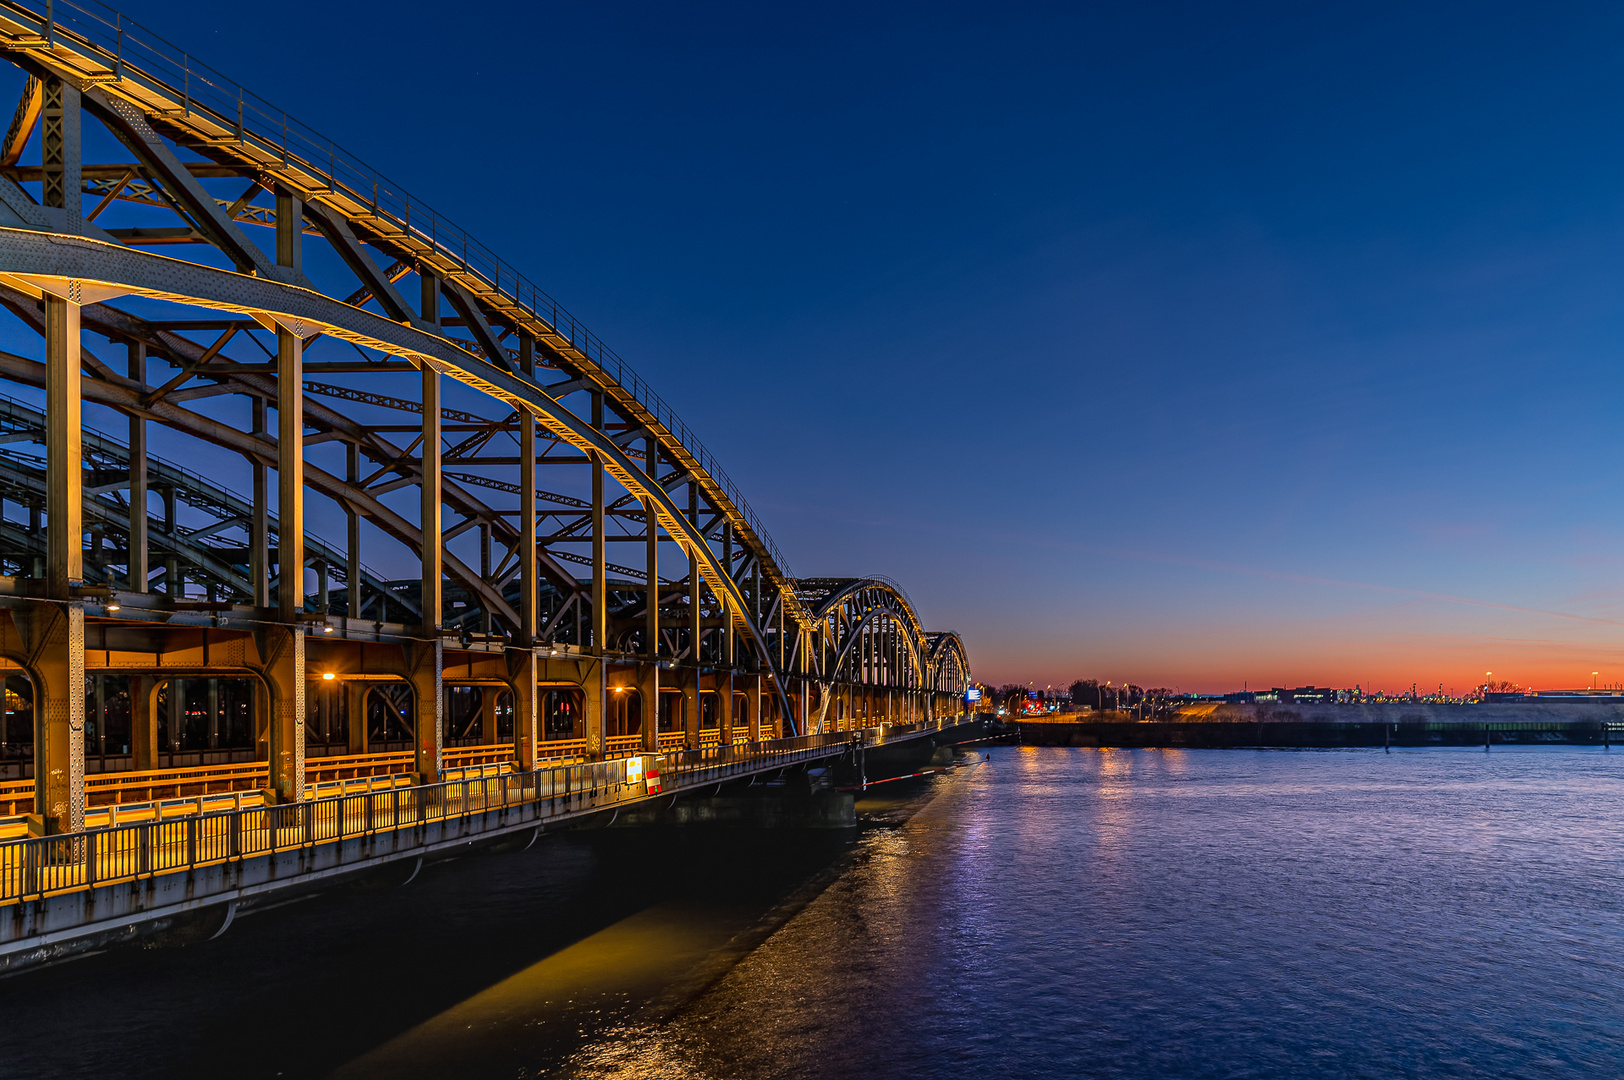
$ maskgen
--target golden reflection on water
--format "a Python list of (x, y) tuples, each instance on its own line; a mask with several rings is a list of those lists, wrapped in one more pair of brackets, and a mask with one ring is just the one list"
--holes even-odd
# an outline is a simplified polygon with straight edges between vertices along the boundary
[(643, 1024), (617, 1027), (603, 1033), (594, 1042), (570, 1055), (558, 1069), (556, 1074), (582, 1080), (721, 1080), (718, 1075), (689, 1060), (693, 1050), (675, 1033), (667, 1027)]
[[(930, 803), (900, 827), (869, 830), (831, 884), (805, 896), (781, 922), (748, 906), (732, 910), (709, 904), (656, 904), (521, 971), (404, 1032), (333, 1074), (341, 1080), (431, 1077), (562, 1077), (583, 1080), (722, 1080), (779, 1074), (784, 1065), (816, 1060), (845, 1018), (843, 987), (905, 987), (933, 963), (918, 944), (939, 938), (937, 902), (942, 880), (927, 869), (963, 845), (962, 814)], [(962, 794), (968, 786), (945, 777), (937, 790)]]
[[(660, 1013), (703, 987), (708, 963), (716, 960), (750, 915), (720, 905), (657, 904), (556, 953), (419, 1024), (335, 1072), (340, 1080), (380, 1077), (390, 1078), (511, 1075), (550, 1075), (552, 1062), (540, 1066), (568, 1032), (610, 1028), (641, 1012)], [(632, 1038), (614, 1041), (603, 1060), (630, 1069), (649, 1056), (646, 1042)]]

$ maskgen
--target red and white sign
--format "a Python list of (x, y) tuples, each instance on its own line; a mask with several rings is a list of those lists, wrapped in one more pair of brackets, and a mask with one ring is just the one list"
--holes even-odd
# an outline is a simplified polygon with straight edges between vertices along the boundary
[(660, 774), (656, 771), (650, 770), (645, 775), (646, 793), (651, 796), (661, 793), (662, 789)]

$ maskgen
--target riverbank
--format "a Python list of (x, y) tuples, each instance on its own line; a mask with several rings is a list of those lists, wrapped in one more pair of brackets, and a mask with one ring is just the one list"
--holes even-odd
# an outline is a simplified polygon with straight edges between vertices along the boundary
[[(1280, 723), (1289, 722), (1322, 723), (1374, 723), (1378, 724), (1535, 722), (1574, 723), (1610, 721), (1624, 723), (1624, 705), (1608, 702), (1501, 702), (1465, 704), (1397, 701), (1393, 702), (1344, 704), (1326, 703), (1254, 703), (1200, 702), (1180, 705), (1168, 719), (1180, 722)], [(1074, 720), (1090, 716), (1101, 718), (1126, 717), (1132, 714), (1107, 712), (1099, 714), (1054, 714)]]
[(1601, 717), (1579, 720), (1496, 718), (1487, 714), (1468, 720), (1429, 721), (1420, 719), (1390, 720), (1171, 720), (1136, 721), (1127, 714), (1106, 713), (1097, 718), (1028, 718), (1016, 722), (1022, 744), (1035, 746), (1152, 748), (1159, 747), (1269, 747), (1298, 748), (1532, 745), (1608, 745), (1624, 736), (1624, 722)]

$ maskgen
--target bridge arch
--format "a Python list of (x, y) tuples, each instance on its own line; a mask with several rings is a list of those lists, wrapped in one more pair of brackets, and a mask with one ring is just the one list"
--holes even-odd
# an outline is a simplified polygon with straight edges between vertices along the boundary
[[(607, 754), (602, 725), (610, 668), (634, 680), (652, 715), (663, 693), (679, 690), (684, 711), (717, 686), (728, 718), (740, 693), (752, 738), (771, 713), (776, 736), (804, 732), (814, 685), (861, 689), (867, 716), (926, 717), (934, 687), (966, 678), (964, 648), (941, 660), (902, 588), (882, 578), (800, 579), (717, 461), (645, 381), (553, 298), (434, 210), (336, 145), (134, 23), (66, 0), (0, 2), (0, 43), (20, 96), (13, 126), (0, 140), (0, 307), (44, 340), (44, 359), (0, 353), (0, 378), (45, 392), (45, 409), (0, 407), (0, 435), (34, 438), (44, 450), (23, 463), (0, 454), (0, 563), (43, 581), (8, 602), (26, 607), (38, 592), (116, 624), (120, 649), (160, 653), (178, 627), (195, 624), (265, 637), (271, 703), (298, 700), (305, 658), (272, 642), (318, 629), (327, 653), (389, 645), (416, 693), (417, 732), (439, 731), (441, 664), (454, 662), (510, 682), (531, 713), (536, 687), (560, 679), (583, 686), (590, 755)], [(252, 498), (184, 477), (147, 448), (149, 427), (228, 452), (252, 478)], [(131, 431), (126, 441), (79, 423), (82, 402), (110, 409)], [(535, 761), (537, 737), (531, 719), (513, 747), (516, 765)], [(47, 518), (44, 531), (6, 521), (6, 501)], [(442, 749), (419, 736), (418, 772), (437, 774)], [(279, 706), (278, 746), (301, 739), (294, 714)], [(304, 513), (307, 491), (332, 511), (318, 529)], [(112, 364), (87, 337), (126, 351), (125, 363)], [(368, 571), (362, 539), (392, 570)], [(344, 540), (322, 534), (337, 515), (348, 527)], [(82, 516), (94, 541), (88, 557), (77, 539)], [(78, 462), (88, 446), (94, 459), (89, 485)], [(272, 778), (279, 791), (298, 792), (297, 777)], [(642, 750), (661, 748), (655, 722)], [(85, 160), (86, 144), (114, 158)]]

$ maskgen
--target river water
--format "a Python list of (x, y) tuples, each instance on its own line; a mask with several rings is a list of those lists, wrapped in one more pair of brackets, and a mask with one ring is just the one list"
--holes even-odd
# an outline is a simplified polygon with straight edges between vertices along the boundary
[(218, 941), (176, 949), (120, 950), (0, 981), (0, 1075), (691, 1078), (844, 1077), (1588, 1077), (1624, 1075), (1624, 753), (1588, 748), (1375, 751), (1107, 750), (1000, 747), (937, 779), (876, 789), (859, 836), (611, 830), (546, 838), (527, 852), (479, 855), (428, 870), (409, 886), (374, 881), (243, 919)]

